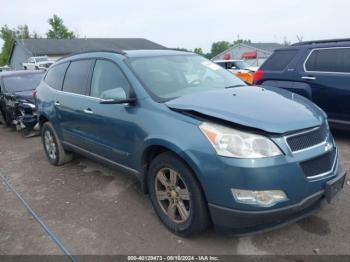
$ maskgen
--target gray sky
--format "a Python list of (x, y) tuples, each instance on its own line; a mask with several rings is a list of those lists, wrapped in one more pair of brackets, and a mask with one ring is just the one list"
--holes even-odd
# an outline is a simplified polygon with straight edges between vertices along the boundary
[(205, 51), (209, 51), (212, 42), (222, 40), (232, 41), (238, 37), (246, 39), (250, 39), (254, 42), (283, 42), (284, 38), (292, 42), (297, 41), (296, 35), (302, 35), (304, 40), (350, 37), (350, 21), (349, 17), (350, 1), (344, 0), (319, 0), (315, 1), (299, 0), (284, 1), (278, 0), (180, 0), (114, 0), (58, 0), (54, 1), (46, 0), (29, 1), (25, 0), (0, 0), (0, 26), (6, 24), (11, 28), (23, 24), (28, 24), (31, 31), (35, 31), (44, 36), (48, 28), (47, 19), (55, 13), (64, 19), (65, 24), (81, 37), (143, 37), (169, 47), (183, 47), (191, 49), (201, 46)]

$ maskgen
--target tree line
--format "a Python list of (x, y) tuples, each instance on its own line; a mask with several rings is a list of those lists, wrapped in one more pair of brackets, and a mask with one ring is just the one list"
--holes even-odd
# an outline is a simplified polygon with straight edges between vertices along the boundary
[(210, 52), (206, 53), (202, 51), (204, 50), (201, 48), (194, 48), (193, 50), (189, 50), (184, 48), (174, 48), (177, 50), (192, 52), (197, 53), (195, 54), (201, 55), (209, 59), (210, 59), (223, 52), (233, 46), (240, 43), (249, 44), (251, 43), (251, 40), (239, 39), (232, 42), (224, 41), (219, 41), (212, 43), (211, 49)]
[[(42, 38), (39, 34), (35, 32), (30, 32), (28, 25), (21, 25), (16, 28), (9, 28), (6, 24), (0, 28), (0, 37), (4, 42), (1, 52), (0, 57), (0, 66), (7, 64), (10, 54), (14, 39), (21, 39), (38, 38)], [(76, 37), (74, 33), (67, 28), (64, 24), (63, 19), (58, 16), (54, 14), (53, 17), (48, 19), (49, 26), (50, 26), (48, 31), (46, 34), (46, 38), (63, 39), (71, 39)]]
[[(42, 38), (39, 34), (35, 32), (30, 32), (28, 25), (21, 25), (16, 28), (9, 28), (6, 24), (0, 28), (0, 37), (4, 42), (1, 52), (0, 57), (0, 66), (5, 65), (8, 63), (9, 58), (14, 39), (21, 39), (38, 38)], [(71, 39), (77, 36), (65, 26), (63, 19), (58, 16), (54, 14), (53, 17), (48, 19), (49, 29), (46, 35), (47, 38), (58, 39)], [(223, 41), (219, 41), (212, 43), (211, 49), (209, 53), (204, 53), (202, 48), (198, 47), (193, 50), (189, 50), (184, 48), (175, 48), (176, 50), (187, 51), (191, 51), (198, 54), (210, 59), (231, 47), (232, 46), (239, 43), (251, 43), (251, 40), (238, 39), (233, 42)]]

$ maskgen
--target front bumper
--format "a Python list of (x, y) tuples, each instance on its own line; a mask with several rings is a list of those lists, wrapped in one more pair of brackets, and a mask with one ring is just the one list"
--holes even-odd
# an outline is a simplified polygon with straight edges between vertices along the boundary
[[(275, 229), (297, 221), (311, 215), (319, 210), (323, 203), (327, 201), (330, 202), (331, 198), (340, 190), (339, 185), (335, 190), (336, 192), (331, 191), (326, 185), (325, 189), (314, 194), (304, 199), (300, 202), (295, 204), (279, 208), (260, 211), (246, 211), (226, 208), (213, 204), (209, 204), (209, 208), (212, 220), (216, 230), (227, 233), (230, 233), (236, 235), (245, 235), (261, 233)], [(347, 173), (343, 172), (333, 179), (335, 182), (339, 181), (343, 182)]]
[(25, 115), (17, 117), (17, 119), (13, 121), (13, 125), (14, 123), (16, 125), (18, 130), (20, 130), (25, 129), (38, 131), (39, 129), (38, 120), (36, 115)]

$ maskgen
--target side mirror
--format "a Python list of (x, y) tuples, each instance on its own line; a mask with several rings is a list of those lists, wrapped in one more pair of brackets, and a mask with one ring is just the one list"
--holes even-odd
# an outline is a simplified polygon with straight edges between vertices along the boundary
[(127, 95), (124, 89), (117, 87), (119, 88), (110, 89), (103, 92), (100, 97), (101, 98), (100, 103), (101, 104), (117, 104), (132, 103), (136, 101), (136, 98), (132, 97), (127, 97)]

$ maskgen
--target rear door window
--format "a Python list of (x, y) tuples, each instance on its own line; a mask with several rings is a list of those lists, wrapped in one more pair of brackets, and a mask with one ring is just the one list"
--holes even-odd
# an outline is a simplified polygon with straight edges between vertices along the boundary
[(322, 72), (346, 73), (350, 73), (350, 48), (333, 48), (331, 49), (314, 49), (311, 53), (305, 64), (305, 71)]
[(275, 51), (262, 66), (261, 69), (265, 70), (278, 71), (282, 71), (285, 69), (295, 56), (297, 54), (298, 50), (281, 50), (279, 51)]
[(71, 62), (67, 70), (64, 81), (63, 87), (63, 91), (76, 94), (86, 95), (87, 93), (87, 86), (91, 68), (93, 60), (78, 60), (80, 61), (75, 61)]
[(51, 87), (57, 90), (61, 90), (62, 88), (64, 76), (69, 63), (64, 63), (53, 66), (49, 69), (45, 77), (45, 82)]

